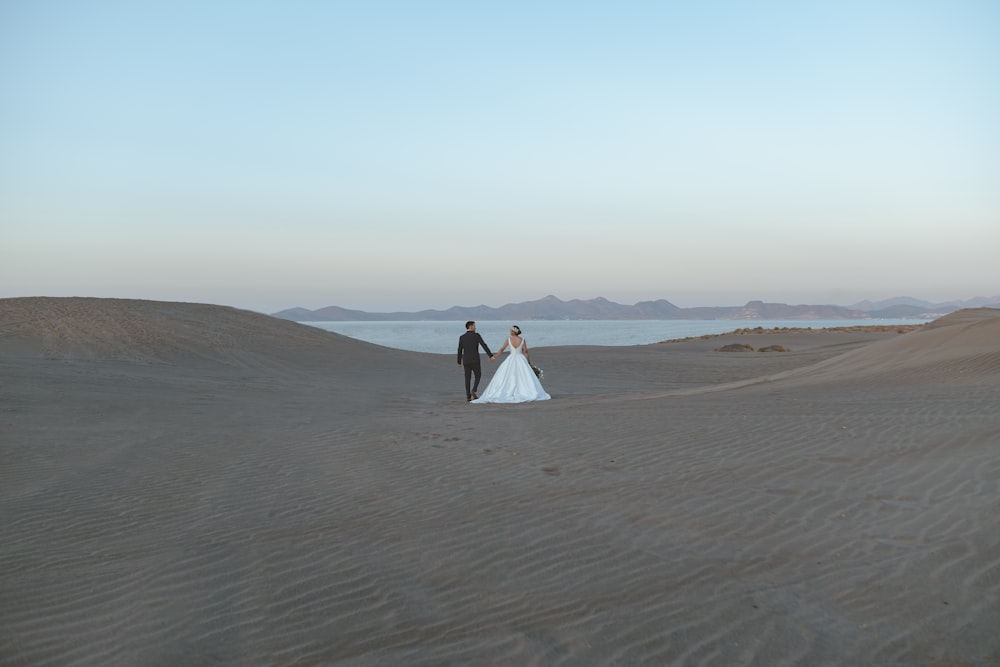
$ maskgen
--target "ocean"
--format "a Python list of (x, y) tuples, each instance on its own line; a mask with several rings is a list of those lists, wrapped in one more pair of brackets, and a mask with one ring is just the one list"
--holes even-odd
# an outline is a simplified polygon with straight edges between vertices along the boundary
[[(778, 327), (817, 328), (868, 325), (924, 324), (927, 320), (903, 319), (866, 319), (862, 320), (583, 320), (536, 320), (517, 322), (526, 341), (533, 347), (576, 345), (626, 346), (652, 344), (664, 340), (730, 332), (736, 329), (761, 327), (767, 329)], [(386, 347), (418, 352), (455, 354), (458, 338), (464, 331), (464, 322), (432, 321), (356, 322), (303, 322), (306, 324)], [(493, 350), (498, 349), (507, 337), (511, 321), (477, 321), (477, 330)]]

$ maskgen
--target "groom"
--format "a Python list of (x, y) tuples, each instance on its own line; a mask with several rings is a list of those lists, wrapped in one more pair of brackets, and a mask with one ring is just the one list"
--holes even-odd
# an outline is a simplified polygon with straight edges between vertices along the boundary
[[(489, 356), (491, 362), (495, 357), (483, 339), (476, 331), (475, 321), (468, 321), (465, 326), (467, 331), (460, 336), (457, 354), (458, 366), (464, 366), (465, 388), (468, 402), (478, 397), (477, 393), (482, 373), (479, 354), (480, 344)], [(475, 375), (475, 384), (470, 388), (470, 381), (473, 374)]]

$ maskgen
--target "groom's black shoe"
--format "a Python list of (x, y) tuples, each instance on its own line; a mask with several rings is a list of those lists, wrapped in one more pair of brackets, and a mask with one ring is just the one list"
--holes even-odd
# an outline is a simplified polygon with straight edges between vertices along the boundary
[(472, 393), (472, 399), (478, 399), (478, 396), (476, 392), (474, 390)]

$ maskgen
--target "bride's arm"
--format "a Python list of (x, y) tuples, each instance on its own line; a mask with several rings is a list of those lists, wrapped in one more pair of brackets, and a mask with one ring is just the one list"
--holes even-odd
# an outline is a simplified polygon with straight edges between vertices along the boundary
[(522, 342), (521, 347), (527, 361), (528, 361), (529, 365), (531, 364), (530, 357), (528, 353), (528, 347), (526, 341), (527, 340), (522, 339)]

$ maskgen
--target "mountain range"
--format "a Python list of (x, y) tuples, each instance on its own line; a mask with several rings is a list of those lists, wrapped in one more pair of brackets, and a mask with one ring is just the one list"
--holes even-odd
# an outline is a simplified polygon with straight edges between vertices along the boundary
[(742, 306), (720, 306), (681, 308), (666, 300), (642, 301), (632, 305), (619, 304), (601, 297), (585, 300), (576, 299), (565, 301), (551, 295), (537, 300), (507, 304), (496, 308), (483, 305), (468, 307), (454, 306), (445, 310), (425, 310), (414, 312), (370, 312), (331, 306), (314, 310), (293, 308), (271, 314), (275, 317), (302, 322), (337, 321), (376, 321), (555, 320), (674, 320), (678, 319), (701, 320), (721, 319), (744, 320), (805, 320), (935, 318), (962, 308), (981, 307), (1000, 308), (1000, 297), (977, 297), (969, 300), (934, 303), (907, 297), (899, 297), (876, 302), (865, 301), (849, 306), (827, 305), (792, 305), (751, 301)]

